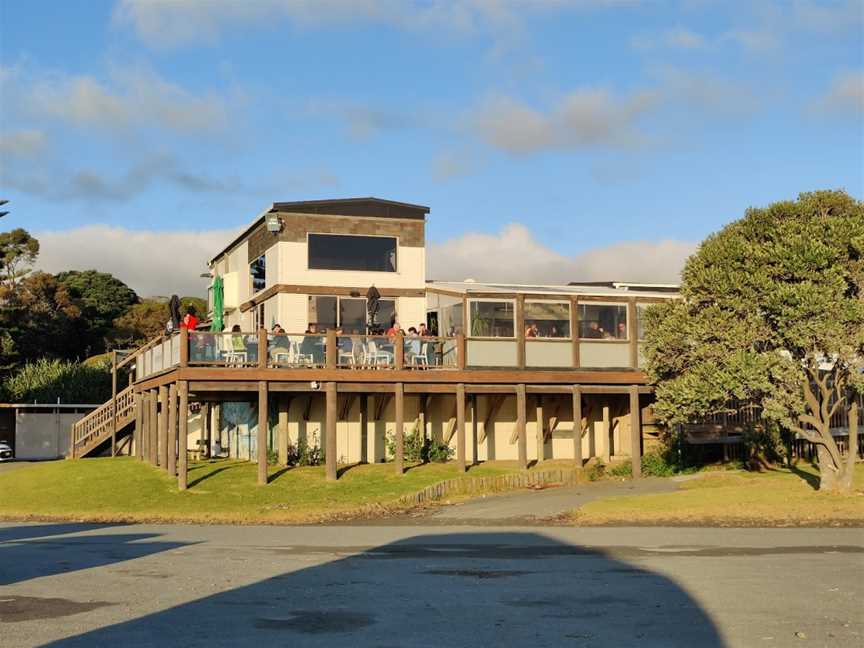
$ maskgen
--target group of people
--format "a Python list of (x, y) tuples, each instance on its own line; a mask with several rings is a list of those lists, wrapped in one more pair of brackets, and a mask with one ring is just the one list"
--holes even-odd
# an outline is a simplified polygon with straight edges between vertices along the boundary
[(626, 340), (628, 337), (627, 326), (625, 322), (619, 322), (613, 331), (607, 331), (600, 326), (599, 322), (595, 321), (591, 321), (586, 328), (583, 329), (581, 337), (584, 339), (600, 339), (615, 340), (613, 339)]
[(557, 326), (553, 324), (547, 329), (541, 330), (536, 323), (531, 323), (525, 326), (525, 338), (533, 338), (544, 337), (555, 338), (568, 337), (560, 332)]

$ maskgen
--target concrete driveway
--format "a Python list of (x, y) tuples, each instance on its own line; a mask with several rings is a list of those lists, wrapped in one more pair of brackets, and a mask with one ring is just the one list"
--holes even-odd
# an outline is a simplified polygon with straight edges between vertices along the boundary
[(0, 646), (270, 646), (523, 646), (861, 646), (864, 635), (860, 602), (864, 596), (864, 532), (859, 529), (718, 529), (513, 527), (379, 526), (292, 527), (23, 525), (0, 525)]

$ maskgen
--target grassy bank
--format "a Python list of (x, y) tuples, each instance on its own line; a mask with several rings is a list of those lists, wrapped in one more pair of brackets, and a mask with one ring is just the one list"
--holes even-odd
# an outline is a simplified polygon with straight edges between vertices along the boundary
[(568, 521), (584, 526), (636, 524), (659, 525), (728, 526), (864, 526), (864, 465), (857, 465), (855, 492), (849, 495), (837, 495), (817, 492), (818, 474), (812, 467), (803, 465), (794, 470), (780, 469), (759, 473), (742, 472), (706, 474), (680, 484), (680, 491), (669, 493), (616, 497), (590, 502), (567, 516)]
[[(394, 504), (401, 496), (414, 493), (429, 485), (460, 476), (454, 464), (431, 464), (412, 467), (400, 478), (389, 464), (361, 465), (346, 468), (336, 483), (326, 482), (323, 467), (300, 467), (287, 470), (272, 469), (268, 486), (256, 486), (256, 465), (245, 461), (219, 460), (192, 464), (189, 471), (189, 491), (178, 492), (175, 480), (162, 471), (131, 458), (119, 457), (38, 463), (0, 473), (0, 519), (24, 519), (94, 521), (161, 521), (259, 523), (311, 522), (368, 511)], [(471, 468), (468, 477), (493, 476), (515, 471), (515, 464), (493, 462)]]

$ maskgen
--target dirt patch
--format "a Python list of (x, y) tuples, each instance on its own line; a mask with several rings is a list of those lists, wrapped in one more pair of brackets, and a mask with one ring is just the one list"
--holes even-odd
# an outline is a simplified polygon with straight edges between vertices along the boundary
[(36, 620), (53, 619), (86, 612), (114, 604), (100, 601), (80, 602), (62, 598), (49, 598), (1, 595), (0, 600), (0, 623), (11, 623)]
[(371, 625), (375, 622), (374, 616), (369, 614), (341, 611), (301, 611), (293, 611), (288, 618), (258, 618), (255, 623), (255, 627), (259, 629), (289, 631), (304, 634), (315, 634), (346, 633), (355, 631)]

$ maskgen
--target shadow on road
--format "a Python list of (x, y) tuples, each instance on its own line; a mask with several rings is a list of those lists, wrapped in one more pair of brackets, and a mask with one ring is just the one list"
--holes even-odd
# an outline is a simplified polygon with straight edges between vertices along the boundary
[[(688, 594), (669, 578), (595, 550), (566, 544), (533, 533), (468, 533), (418, 536), (373, 548), (273, 547), (264, 549), (263, 559), (272, 562), (277, 572), (306, 561), (326, 559), (336, 551), (344, 557), (322, 564), (284, 573), (248, 586), (212, 595), (183, 605), (56, 642), (54, 646), (277, 645), (330, 646), (345, 640), (350, 646), (577, 645), (606, 646), (683, 646), (718, 647), (724, 645), (712, 620)], [(213, 555), (213, 569), (219, 569), (219, 556)]]

